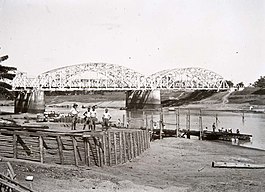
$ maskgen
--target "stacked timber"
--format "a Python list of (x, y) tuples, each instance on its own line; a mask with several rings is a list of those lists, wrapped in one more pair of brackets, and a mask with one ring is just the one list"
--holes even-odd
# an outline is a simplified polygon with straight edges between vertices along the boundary
[(103, 132), (80, 131), (66, 132), (56, 132), (48, 129), (13, 127), (1, 127), (0, 132), (0, 156), (11, 158), (24, 159), (24, 160), (35, 161), (43, 163), (53, 163), (67, 165), (74, 165), (101, 166), (105, 165), (110, 166), (124, 163), (138, 156), (150, 147), (150, 140), (148, 130), (143, 130), (113, 129)]

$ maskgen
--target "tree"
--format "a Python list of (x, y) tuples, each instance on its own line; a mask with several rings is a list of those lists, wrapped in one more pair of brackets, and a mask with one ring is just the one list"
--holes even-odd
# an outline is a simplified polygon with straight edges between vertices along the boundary
[(226, 81), (228, 85), (230, 88), (234, 86), (234, 83), (232, 81), (228, 80)]
[[(13, 98), (13, 95), (11, 91), (12, 87), (10, 84), (6, 83), (6, 80), (13, 80), (15, 76), (15, 73), (13, 71), (17, 70), (16, 68), (12, 67), (11, 67), (0, 65), (0, 91), (1, 95), (2, 95), (6, 98)], [(0, 58), (0, 63), (8, 59), (8, 55), (6, 55), (1, 57)], [(12, 72), (14, 73), (9, 73)]]
[(237, 88), (243, 88), (244, 87), (244, 83), (242, 82), (238, 83), (236, 85)]
[(263, 88), (265, 88), (265, 76), (260, 76), (260, 78), (256, 81), (254, 83), (254, 87)]

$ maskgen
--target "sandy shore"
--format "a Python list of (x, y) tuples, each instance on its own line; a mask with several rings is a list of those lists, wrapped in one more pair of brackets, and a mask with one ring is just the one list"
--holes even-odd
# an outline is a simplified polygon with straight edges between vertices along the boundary
[[(265, 164), (264, 151), (256, 150), (214, 142), (180, 138), (166, 138), (161, 140), (157, 140), (151, 143), (151, 148), (132, 161), (121, 165), (110, 167), (83, 167), (52, 165), (44, 165), (37, 163), (26, 163), (23, 161), (11, 161), (16, 174), (17, 174), (17, 180), (29, 186), (24, 177), (30, 175), (34, 176), (33, 189), (37, 191), (135, 191), (217, 191), (265, 191), (265, 184), (263, 180), (265, 175), (264, 169), (244, 169), (222, 168), (215, 168), (211, 167), (211, 161), (243, 162)], [(4, 166), (4, 162), (1, 162), (1, 171)]]

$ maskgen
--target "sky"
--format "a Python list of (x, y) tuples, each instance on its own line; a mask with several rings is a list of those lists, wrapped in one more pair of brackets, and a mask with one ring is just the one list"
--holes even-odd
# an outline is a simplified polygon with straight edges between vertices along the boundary
[(247, 84), (255, 82), (261, 76), (265, 76), (265, 0), (259, 0), (77, 0), (0, 0), (0, 56), (9, 55), (9, 59), (0, 64), (17, 67), (19, 71), (26, 72), (28, 76), (33, 77), (44, 72), (61, 67), (77, 64), (96, 62), (121, 65), (147, 75), (166, 69), (197, 67), (208, 69), (217, 73), (227, 80), (231, 80), (235, 83), (243, 82)]

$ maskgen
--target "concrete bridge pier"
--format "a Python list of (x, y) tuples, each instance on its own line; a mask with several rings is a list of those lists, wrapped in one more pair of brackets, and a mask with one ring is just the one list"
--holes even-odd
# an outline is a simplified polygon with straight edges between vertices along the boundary
[(160, 92), (161, 91), (157, 89), (155, 90), (139, 90), (127, 91), (126, 94), (126, 108), (129, 109), (143, 109), (160, 107), (161, 105)]
[(45, 104), (44, 91), (36, 90), (30, 90), (26, 91), (18, 92), (16, 94), (15, 104), (15, 107), (14, 112), (17, 113), (43, 113), (45, 110)]

